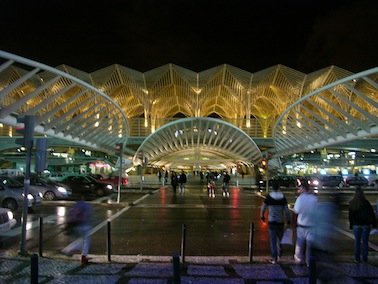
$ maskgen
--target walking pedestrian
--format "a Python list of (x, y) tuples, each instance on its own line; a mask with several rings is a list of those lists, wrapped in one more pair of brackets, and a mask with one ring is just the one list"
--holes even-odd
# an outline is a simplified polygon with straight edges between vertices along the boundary
[(80, 240), (73, 242), (71, 246), (69, 246), (62, 250), (63, 254), (72, 256), (76, 251), (81, 251), (81, 263), (86, 265), (89, 261), (89, 258), (87, 257), (89, 250), (91, 240), (91, 236), (90, 231), (92, 228), (91, 223), (91, 219), (93, 215), (93, 208), (90, 204), (85, 201), (84, 196), (82, 196), (81, 199), (76, 202), (74, 206), (70, 209), (68, 218), (68, 222), (72, 228), (72, 232), (74, 237)]
[(269, 263), (275, 264), (278, 260), (281, 255), (282, 251), (280, 242), (282, 238), (284, 231), (284, 226), (285, 218), (288, 225), (292, 224), (291, 223), (290, 211), (289, 210), (287, 200), (283, 193), (279, 191), (280, 187), (279, 184), (274, 183), (273, 186), (273, 190), (265, 199), (262, 205), (260, 213), (261, 220), (265, 223), (265, 212), (268, 208), (268, 225), (270, 241), (271, 254), (272, 258)]
[(214, 176), (211, 174), (209, 178), (208, 185), (207, 183), (208, 193), (209, 197), (215, 197), (215, 183)]
[(355, 240), (354, 243), (354, 262), (358, 264), (361, 260), (361, 242), (362, 244), (362, 262), (367, 263), (368, 259), (368, 253), (369, 245), (368, 247), (369, 237), (371, 227), (377, 228), (377, 222), (373, 207), (370, 203), (366, 198), (364, 192), (360, 186), (356, 188), (354, 195), (352, 199), (349, 203), (349, 217), (350, 227), (353, 231)]
[(223, 193), (222, 191), (223, 196), (227, 196), (228, 197), (230, 195), (229, 190), (229, 183), (231, 178), (227, 171), (224, 172), (223, 181), (222, 189)]
[(179, 177), (179, 194), (181, 195), (185, 194), (185, 186), (187, 181), (187, 177), (184, 171), (183, 170)]
[(171, 175), (171, 183), (174, 195), (175, 193), (176, 195), (176, 191), (178, 182), (177, 174), (174, 170)]
[(314, 225), (314, 219), (312, 216), (316, 209), (318, 199), (309, 186), (308, 181), (304, 180), (301, 186), (301, 193), (297, 199), (294, 205), (293, 225), (296, 224), (297, 238), (295, 248), (295, 252), (294, 257), (295, 263), (300, 264), (306, 263), (307, 266), (309, 266), (311, 254), (311, 243), (313, 240), (313, 233), (311, 229)]

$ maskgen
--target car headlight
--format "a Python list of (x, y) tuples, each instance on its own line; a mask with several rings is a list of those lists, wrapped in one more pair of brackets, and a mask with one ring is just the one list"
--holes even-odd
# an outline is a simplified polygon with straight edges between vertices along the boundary
[(27, 197), (29, 200), (33, 200), (35, 198), (32, 196), (33, 195), (29, 193), (27, 196)]
[(319, 186), (319, 181), (317, 180), (315, 180), (314, 179), (313, 184), (317, 186), (318, 184)]
[(108, 188), (106, 189), (112, 190), (113, 189), (112, 185), (107, 184), (109, 185), (105, 186)]
[(63, 193), (67, 193), (67, 190), (63, 187), (60, 186), (56, 189), (60, 192)]
[(14, 217), (13, 212), (11, 211), (7, 211), (7, 213), (9, 220), (12, 220)]

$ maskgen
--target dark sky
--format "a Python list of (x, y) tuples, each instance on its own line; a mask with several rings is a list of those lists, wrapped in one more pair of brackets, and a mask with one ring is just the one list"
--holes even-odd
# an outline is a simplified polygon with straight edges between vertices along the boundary
[(322, 0), (292, 1), (216, 0), (207, 1), (203, 0), (71, 0), (0, 0), (0, 24), (1, 28), (0, 49), (55, 67), (62, 64), (68, 65), (87, 72), (92, 72), (116, 63), (143, 72), (171, 63), (199, 72), (223, 64), (229, 64), (252, 73), (278, 64), (282, 64), (306, 73), (333, 65), (355, 72), (378, 66), (378, 0)]

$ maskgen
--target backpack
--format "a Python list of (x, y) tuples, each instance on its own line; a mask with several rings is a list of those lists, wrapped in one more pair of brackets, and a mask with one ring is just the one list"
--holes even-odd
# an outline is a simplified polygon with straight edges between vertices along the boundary
[(84, 207), (77, 204), (73, 207), (73, 208), (69, 210), (68, 217), (68, 223), (71, 224), (78, 224), (84, 221)]

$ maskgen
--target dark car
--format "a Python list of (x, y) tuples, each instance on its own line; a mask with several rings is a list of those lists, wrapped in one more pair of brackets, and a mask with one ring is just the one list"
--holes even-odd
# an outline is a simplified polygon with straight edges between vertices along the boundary
[(346, 179), (346, 184), (349, 186), (368, 186), (369, 184), (369, 180), (362, 176), (351, 176)]
[[(59, 183), (56, 181), (46, 177), (41, 177), (33, 173), (30, 177), (30, 187), (33, 188), (37, 190), (42, 194), (43, 198), (47, 200), (66, 199), (72, 194), (72, 192), (71, 188), (64, 184)], [(15, 177), (15, 179), (23, 183), (24, 177), (25, 176), (19, 176)]]
[(337, 187), (341, 188), (345, 186), (345, 182), (343, 177), (339, 175), (328, 175), (326, 176), (322, 176), (320, 177), (320, 181), (321, 187)]
[(89, 195), (93, 195), (101, 196), (108, 195), (114, 193), (113, 185), (109, 183), (99, 181), (90, 176), (86, 175), (68, 175), (57, 181), (68, 186), (72, 189), (73, 194), (77, 195), (80, 194), (84, 194), (85, 196)]
[(321, 188), (320, 176), (310, 175), (306, 175), (302, 177), (297, 178), (299, 179), (299, 183), (300, 185), (306, 182), (309, 184), (310, 188), (317, 189)]
[(101, 180), (105, 177), (104, 176), (100, 174), (96, 174), (88, 173), (87, 175), (92, 177), (97, 180)]
[[(274, 184), (278, 184), (279, 186), (288, 187), (295, 187), (299, 186), (299, 181), (296, 175), (278, 175), (269, 179), (269, 186), (271, 186)], [(266, 182), (262, 180), (260, 180), (259, 184), (260, 188), (264, 187), (266, 186)]]

